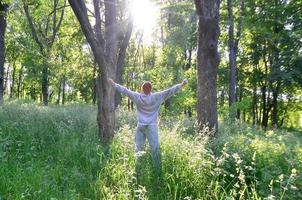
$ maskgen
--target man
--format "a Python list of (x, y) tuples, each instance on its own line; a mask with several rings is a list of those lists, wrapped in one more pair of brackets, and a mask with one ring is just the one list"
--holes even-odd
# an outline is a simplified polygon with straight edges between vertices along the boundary
[(158, 136), (158, 127), (157, 125), (158, 115), (161, 103), (165, 101), (167, 98), (176, 93), (185, 85), (187, 84), (187, 80), (183, 80), (181, 83), (174, 86), (166, 90), (154, 93), (152, 93), (152, 84), (148, 81), (144, 82), (142, 86), (142, 93), (134, 92), (130, 90), (123, 86), (116, 83), (110, 78), (109, 81), (116, 89), (119, 92), (126, 95), (136, 104), (138, 116), (138, 123), (136, 132), (135, 137), (135, 151), (138, 152), (143, 151), (146, 138), (148, 140), (151, 150), (154, 165), (157, 169), (160, 165), (160, 152)]

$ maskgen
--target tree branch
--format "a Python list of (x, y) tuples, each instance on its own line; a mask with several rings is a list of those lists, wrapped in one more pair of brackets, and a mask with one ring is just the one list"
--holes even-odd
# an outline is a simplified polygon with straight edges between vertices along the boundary
[(62, 23), (65, 9), (66, 5), (66, 0), (64, 1), (64, 5), (62, 9), (59, 21), (57, 25), (55, 24), (54, 23), (54, 27), (52, 39), (52, 43), (54, 42), (56, 35)]
[(116, 79), (118, 83), (122, 83), (122, 76), (124, 65), (126, 52), (127, 46), (128, 46), (131, 35), (133, 28), (133, 20), (132, 16), (129, 16), (128, 21), (128, 23), (127, 30), (120, 46), (119, 52), (118, 53), (117, 68), (116, 75)]
[(38, 45), (40, 49), (41, 53), (44, 53), (44, 47), (38, 36), (32, 19), (29, 12), (28, 5), (26, 0), (23, 0), (23, 6), (26, 16), (28, 22), (32, 33), (32, 35), (34, 39)]

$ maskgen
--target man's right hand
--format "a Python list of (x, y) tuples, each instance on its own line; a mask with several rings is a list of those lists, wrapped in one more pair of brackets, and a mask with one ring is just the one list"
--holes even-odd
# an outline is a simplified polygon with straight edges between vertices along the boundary
[(115, 83), (110, 77), (108, 80), (110, 84), (114, 85)]

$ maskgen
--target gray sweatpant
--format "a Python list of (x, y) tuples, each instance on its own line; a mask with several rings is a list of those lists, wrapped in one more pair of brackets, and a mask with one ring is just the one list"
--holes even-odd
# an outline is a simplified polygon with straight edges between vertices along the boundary
[(135, 150), (136, 152), (143, 151), (145, 143), (146, 137), (150, 146), (151, 152), (152, 154), (153, 164), (155, 168), (159, 168), (160, 166), (160, 151), (158, 135), (158, 128), (157, 124), (146, 125), (138, 124), (138, 125), (135, 136)]

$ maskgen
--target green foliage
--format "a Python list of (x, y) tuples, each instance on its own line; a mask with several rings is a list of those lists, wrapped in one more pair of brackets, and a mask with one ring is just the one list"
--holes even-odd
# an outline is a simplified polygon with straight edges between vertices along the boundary
[(44, 107), (22, 102), (16, 102), (0, 107), (0, 197), (6, 199), (135, 199), (262, 199), (266, 198), (285, 199), (297, 199), (302, 193), (301, 163), (302, 159), (301, 133), (272, 130), (265, 132), (245, 125), (235, 124), (231, 125), (221, 124), (218, 138), (214, 142), (205, 136), (207, 130), (198, 133), (194, 127), (194, 121), (186, 119), (178, 120), (169, 117), (161, 120), (160, 127), (160, 139), (162, 155), (162, 173), (157, 175), (153, 172), (151, 155), (148, 147), (145, 153), (136, 155), (133, 150), (133, 134), (135, 130), (135, 113), (118, 111), (117, 135), (109, 145), (97, 141), (96, 136), (95, 107), (84, 105), (54, 106)]

